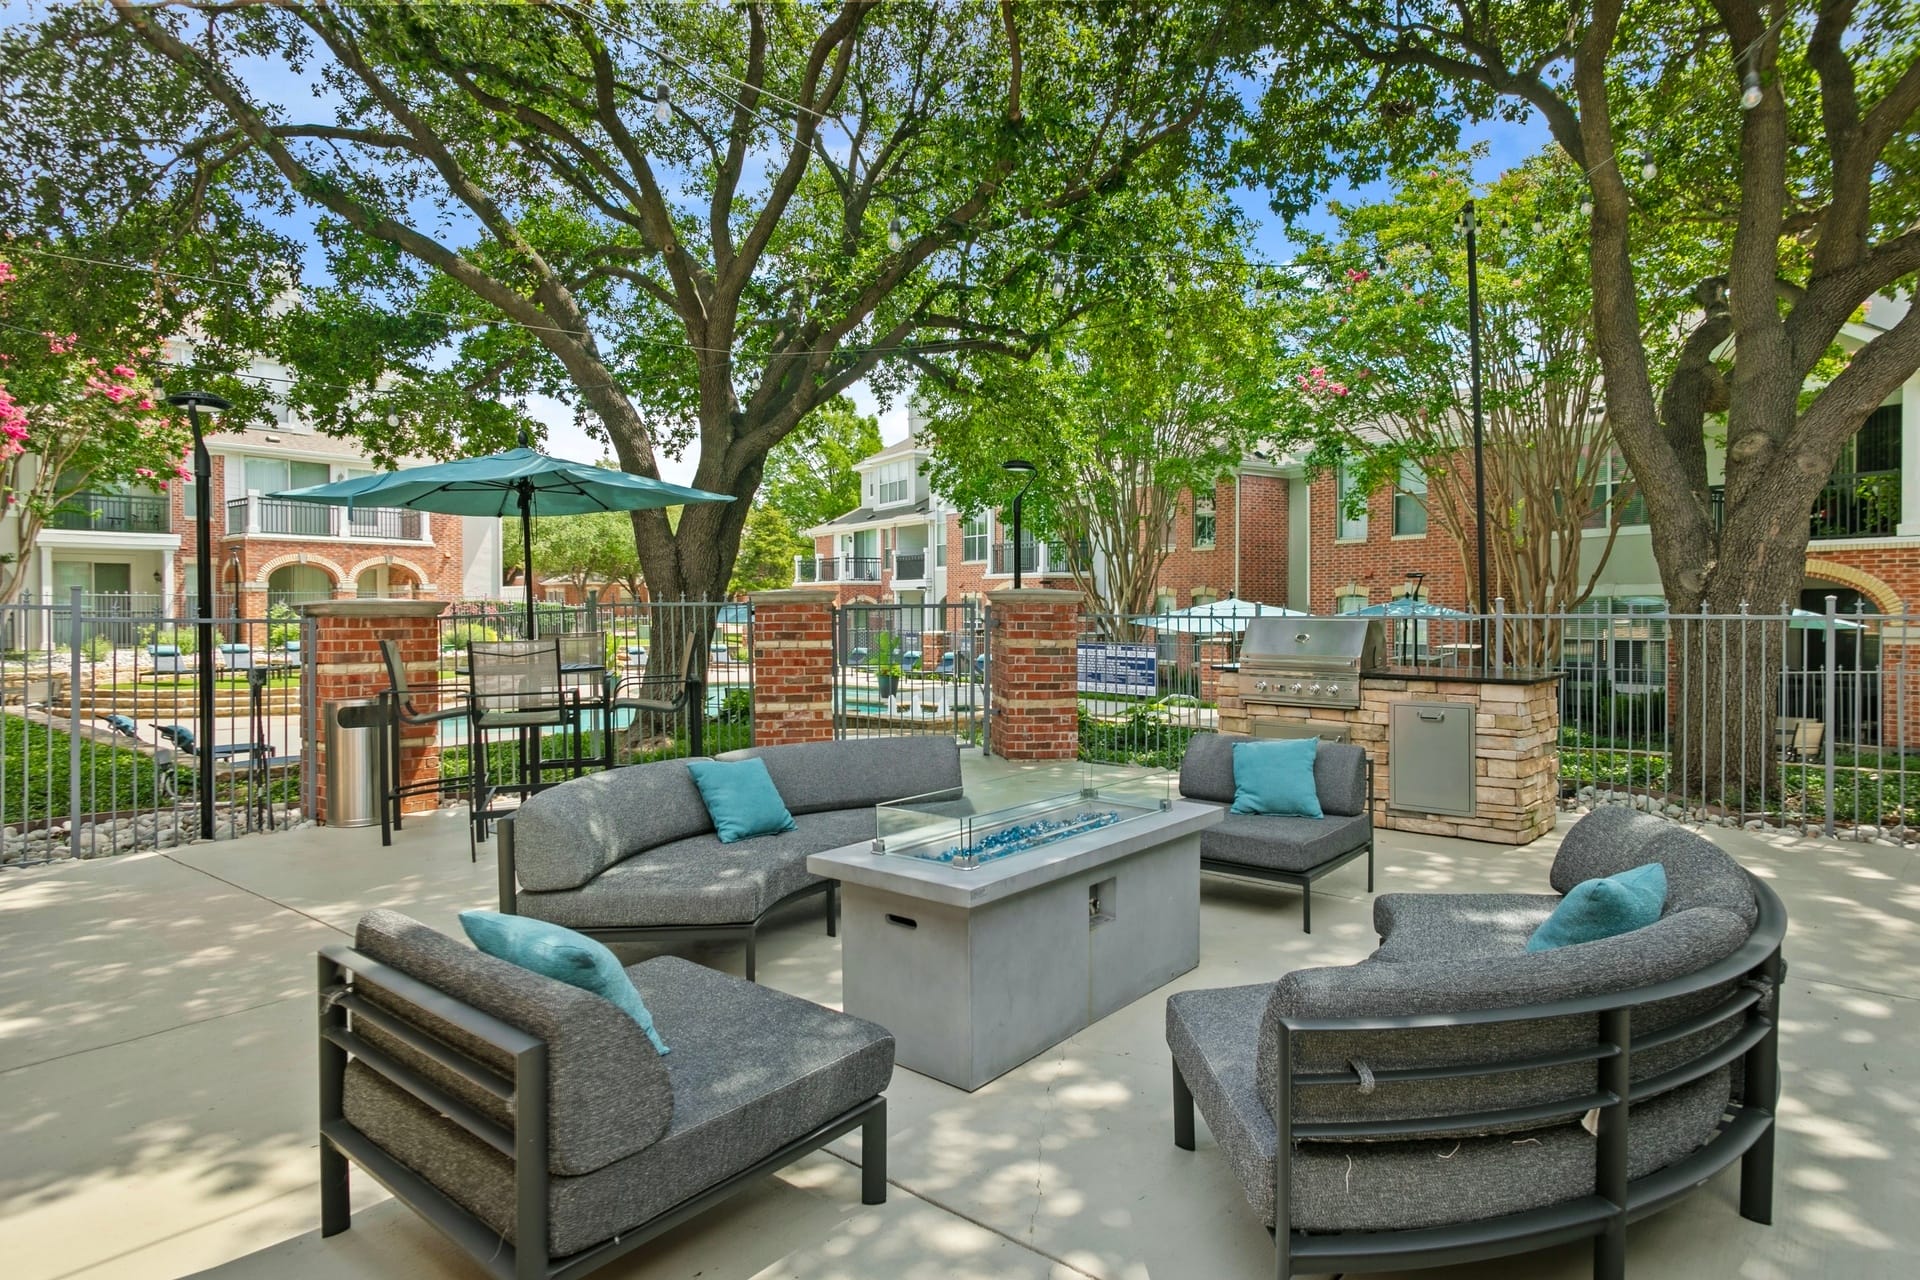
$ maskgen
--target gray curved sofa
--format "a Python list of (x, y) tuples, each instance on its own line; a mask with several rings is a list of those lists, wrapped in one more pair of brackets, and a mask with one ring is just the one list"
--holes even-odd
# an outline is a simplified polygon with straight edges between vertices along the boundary
[[(1301, 889), (1303, 932), (1311, 933), (1312, 882), (1364, 855), (1367, 860), (1367, 890), (1373, 892), (1372, 763), (1364, 748), (1356, 745), (1323, 741), (1317, 751), (1314, 767), (1316, 792), (1325, 816), (1321, 818), (1231, 813), (1200, 836), (1201, 871), (1239, 876), (1292, 885)], [(1204, 733), (1192, 737), (1182, 758), (1178, 787), (1183, 798), (1231, 806), (1236, 794), (1232, 749), (1236, 743), (1256, 741), (1246, 734)]]
[(726, 753), (719, 760), (761, 758), (797, 825), (793, 831), (722, 844), (684, 761), (670, 760), (623, 767), (572, 780), (534, 794), (498, 827), (500, 910), (558, 923), (609, 943), (740, 937), (746, 945), (746, 977), (754, 978), (757, 929), (768, 913), (800, 897), (822, 893), (827, 899), (829, 936), (837, 932), (837, 883), (807, 871), (808, 855), (874, 838), (874, 805), (917, 795), (958, 793), (961, 787), (959, 748), (951, 737), (915, 736), (771, 746)]
[[(1777, 1095), (1777, 997), (1785, 916), (1776, 896), (1711, 842), (1682, 827), (1621, 806), (1587, 815), (1567, 832), (1549, 877), (1554, 894), (1384, 895), (1375, 904), (1381, 947), (1357, 965), (1297, 970), (1274, 983), (1179, 993), (1167, 1002), (1167, 1037), (1174, 1063), (1175, 1144), (1193, 1150), (1196, 1105), (1262, 1222), (1275, 1229), (1281, 1275), (1451, 1264), (1593, 1237), (1596, 1277), (1624, 1276), (1626, 1221), (1664, 1206), (1736, 1159), (1742, 1160), (1741, 1213), (1754, 1221), (1770, 1221), (1774, 1106)], [(1670, 892), (1662, 919), (1631, 934), (1551, 951), (1526, 953), (1525, 940), (1574, 884), (1655, 860), (1666, 865)]]

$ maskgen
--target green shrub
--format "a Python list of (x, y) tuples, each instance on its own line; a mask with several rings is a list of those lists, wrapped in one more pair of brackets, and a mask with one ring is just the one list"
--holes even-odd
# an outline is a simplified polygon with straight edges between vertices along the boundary
[(470, 621), (460, 621), (442, 630), (441, 645), (443, 650), (465, 650), (470, 643), (486, 643), (498, 640), (500, 635), (494, 628), (483, 623)]
[(194, 654), (197, 648), (197, 627), (190, 625), (157, 624), (141, 627), (137, 635), (139, 645), (143, 647), (151, 645), (173, 645), (181, 655)]
[(752, 717), (752, 693), (749, 686), (735, 686), (727, 689), (721, 700), (714, 723), (721, 725), (750, 725)]
[(114, 647), (108, 636), (96, 634), (86, 640), (82, 646), (82, 653), (86, 660), (96, 664), (106, 659), (113, 651)]
[(283, 601), (270, 605), (266, 615), (269, 621), (268, 634), (268, 643), (274, 650), (284, 649), (286, 643), (300, 639), (301, 629), (298, 610)]
[(1141, 707), (1116, 720), (1101, 720), (1082, 713), (1079, 724), (1079, 759), (1089, 762), (1140, 765), (1171, 769), (1178, 767), (1195, 729), (1189, 726), (1174, 723), (1149, 708)]

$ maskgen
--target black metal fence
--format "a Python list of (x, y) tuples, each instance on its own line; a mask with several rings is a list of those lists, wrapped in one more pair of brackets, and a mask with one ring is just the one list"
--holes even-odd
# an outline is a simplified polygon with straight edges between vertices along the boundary
[[(199, 654), (196, 619), (95, 611), (102, 599), (75, 593), (65, 604), (29, 603), (0, 607), (0, 634), (7, 647), (0, 655), (0, 865), (20, 865), (172, 846), (200, 838), (199, 782), (205, 769), (214, 781), (216, 839), (291, 825), (310, 807), (302, 772), (303, 728), (310, 718), (298, 666), (303, 629), (301, 621), (228, 617), (216, 620), (213, 652)], [(214, 734), (211, 743), (201, 740), (197, 683), (203, 659), (214, 671)]]
[(1128, 617), (1083, 612), (1078, 650), (1079, 750), (1082, 761), (1176, 769), (1193, 734), (1218, 728), (1218, 711), (1210, 692), (1219, 673), (1212, 669), (1238, 640), (1231, 631), (1157, 629)]
[(981, 743), (986, 703), (987, 641), (982, 611), (970, 601), (961, 603), (849, 605), (836, 610), (835, 642), (834, 717), (837, 737), (860, 737), (947, 734), (968, 745)]

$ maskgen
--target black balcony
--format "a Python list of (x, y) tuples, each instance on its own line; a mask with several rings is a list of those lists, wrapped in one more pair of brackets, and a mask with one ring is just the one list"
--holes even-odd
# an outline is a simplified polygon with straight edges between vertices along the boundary
[(165, 533), (170, 531), (169, 505), (166, 497), (81, 491), (73, 495), (52, 515), (49, 524), (53, 529), (137, 533)]
[(901, 580), (911, 581), (925, 579), (927, 559), (924, 550), (912, 552), (895, 552), (893, 558), (893, 577), (896, 581)]
[(418, 541), (422, 535), (423, 513), (409, 508), (383, 508), (343, 509), (343, 534), (348, 537), (386, 541)]
[[(1896, 469), (1837, 474), (1831, 477), (1814, 501), (1809, 517), (1811, 539), (1877, 538), (1895, 535), (1901, 519), (1900, 472)], [(1716, 530), (1724, 526), (1724, 486), (1713, 486), (1710, 492), (1711, 515)]]
[[(1013, 544), (1009, 542), (994, 543), (991, 550), (990, 574), (1011, 574), (1013, 570)], [(1034, 573), (1038, 571), (1041, 556), (1039, 543), (1027, 543), (1021, 548), (1020, 569), (1022, 573)]]
[(840, 562), (841, 576), (840, 580), (852, 582), (875, 582), (880, 581), (883, 561), (880, 556), (850, 556), (841, 558)]
[(315, 504), (260, 498), (257, 502), (258, 533), (314, 537), (333, 537), (331, 508)]

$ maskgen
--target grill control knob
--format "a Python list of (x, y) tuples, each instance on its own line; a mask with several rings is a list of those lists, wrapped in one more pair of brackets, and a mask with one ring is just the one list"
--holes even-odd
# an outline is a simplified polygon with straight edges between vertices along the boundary
[(1265, 692), (1269, 690), (1269, 682), (1265, 680), (1258, 680), (1255, 685), (1256, 691)]
[(1322, 685), (1316, 683), (1311, 686), (1310, 692), (1317, 694), (1322, 693)]
[(1300, 682), (1294, 682), (1291, 686), (1291, 692), (1297, 694), (1301, 692), (1303, 687)]
[(1338, 694), (1340, 691), (1338, 684), (1328, 684), (1326, 691), (1329, 694)]

